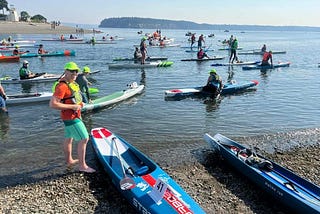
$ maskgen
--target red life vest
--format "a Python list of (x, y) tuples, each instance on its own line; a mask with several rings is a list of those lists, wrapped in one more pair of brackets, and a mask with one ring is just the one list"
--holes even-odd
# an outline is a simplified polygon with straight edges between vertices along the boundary
[(267, 61), (272, 57), (271, 53), (267, 52), (265, 52), (263, 56), (262, 62), (263, 61)]

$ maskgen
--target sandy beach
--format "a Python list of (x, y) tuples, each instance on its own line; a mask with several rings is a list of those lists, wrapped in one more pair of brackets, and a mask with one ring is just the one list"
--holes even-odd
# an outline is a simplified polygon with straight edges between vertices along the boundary
[[(65, 26), (61, 25), (57, 26), (53, 29), (50, 23), (41, 23), (21, 22), (16, 22), (0, 21), (0, 33), (3, 34), (76, 34), (78, 30), (82, 28), (78, 29), (74, 27)], [(92, 30), (88, 30), (84, 29), (83, 33), (92, 33)]]

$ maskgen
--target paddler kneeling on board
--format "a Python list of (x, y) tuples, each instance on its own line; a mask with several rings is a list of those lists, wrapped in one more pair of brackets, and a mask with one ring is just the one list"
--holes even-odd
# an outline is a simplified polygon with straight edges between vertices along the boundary
[(207, 84), (203, 87), (202, 91), (209, 93), (211, 93), (216, 97), (221, 93), (223, 86), (222, 80), (220, 76), (217, 73), (215, 69), (211, 69), (209, 72), (209, 76), (207, 82)]
[[(65, 125), (65, 139), (63, 144), (63, 148), (66, 162), (68, 167), (70, 167), (75, 164), (79, 163), (79, 171), (89, 173), (95, 172), (95, 170), (87, 165), (85, 160), (87, 143), (89, 139), (89, 135), (84, 123), (81, 118), (81, 107), (83, 106), (82, 99), (79, 86), (75, 81), (80, 70), (75, 62), (69, 62), (64, 66), (65, 74), (56, 86), (55, 91), (49, 103), (50, 107), (61, 111), (61, 118)], [(73, 140), (79, 141), (77, 149), (78, 153), (78, 159), (73, 159), (72, 154), (72, 144)]]
[(204, 59), (205, 57), (209, 59), (210, 58), (201, 47), (197, 54), (197, 59)]

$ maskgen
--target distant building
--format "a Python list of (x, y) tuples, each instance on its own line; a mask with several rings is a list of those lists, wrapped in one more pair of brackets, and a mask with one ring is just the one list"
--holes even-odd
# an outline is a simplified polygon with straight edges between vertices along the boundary
[(9, 21), (17, 22), (19, 21), (19, 17), (17, 12), (14, 7), (11, 7), (9, 10), (9, 14), (7, 15), (6, 20)]

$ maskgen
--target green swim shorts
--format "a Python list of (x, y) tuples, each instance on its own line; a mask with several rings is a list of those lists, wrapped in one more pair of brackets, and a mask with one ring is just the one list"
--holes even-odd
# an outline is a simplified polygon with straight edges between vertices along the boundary
[(63, 121), (65, 125), (65, 138), (72, 138), (77, 141), (78, 141), (89, 138), (88, 132), (83, 122), (79, 119), (74, 119), (76, 120), (67, 120)]

